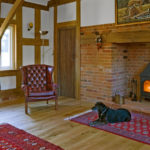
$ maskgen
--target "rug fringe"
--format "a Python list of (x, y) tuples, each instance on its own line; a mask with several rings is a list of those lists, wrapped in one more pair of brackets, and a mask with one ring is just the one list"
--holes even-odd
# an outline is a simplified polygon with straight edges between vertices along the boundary
[(64, 120), (70, 120), (79, 116), (87, 113), (92, 112), (92, 110), (90, 110), (77, 114), (76, 115), (65, 118)]

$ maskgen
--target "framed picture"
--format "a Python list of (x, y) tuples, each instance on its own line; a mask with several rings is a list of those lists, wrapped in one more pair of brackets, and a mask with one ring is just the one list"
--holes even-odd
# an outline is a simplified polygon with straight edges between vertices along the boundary
[(150, 0), (115, 0), (116, 10), (116, 24), (119, 25), (126, 24), (141, 23), (145, 23), (149, 21), (150, 21)]

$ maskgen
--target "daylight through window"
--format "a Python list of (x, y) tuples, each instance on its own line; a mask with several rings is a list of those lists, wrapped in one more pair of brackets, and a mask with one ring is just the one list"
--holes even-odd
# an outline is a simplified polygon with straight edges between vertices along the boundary
[(12, 69), (13, 67), (13, 51), (12, 53), (13, 48), (12, 37), (13, 32), (13, 28), (11, 26), (6, 29), (4, 34), (1, 40), (1, 51), (0, 64), (0, 68), (3, 69)]

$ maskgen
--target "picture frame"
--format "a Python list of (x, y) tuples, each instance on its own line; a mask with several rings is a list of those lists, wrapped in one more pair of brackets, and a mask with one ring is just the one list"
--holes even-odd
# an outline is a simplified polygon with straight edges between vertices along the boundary
[(115, 21), (116, 25), (126, 25), (135, 24), (146, 23), (150, 23), (150, 0), (115, 0)]

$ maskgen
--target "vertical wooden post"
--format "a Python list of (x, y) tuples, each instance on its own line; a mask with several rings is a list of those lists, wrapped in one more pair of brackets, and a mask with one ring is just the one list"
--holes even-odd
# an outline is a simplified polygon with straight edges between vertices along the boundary
[(76, 19), (77, 23), (76, 28), (76, 62), (75, 60), (76, 64), (76, 84), (75, 82), (76, 86), (75, 86), (76, 88), (76, 92), (75, 90), (76, 98), (76, 99), (80, 99), (80, 0), (76, 0)]
[[(0, 40), (0, 67), (1, 65), (1, 38)], [(1, 14), (1, 0), (0, 1), (0, 17), (2, 17)], [(0, 25), (1, 27), (1, 23)]]
[[(40, 9), (35, 9), (35, 39), (36, 41), (40, 40), (40, 35), (39, 31), (41, 30), (41, 13)], [(35, 47), (35, 64), (41, 64), (41, 46), (36, 44)]]
[(0, 18), (2, 18), (1, 13), (1, 0), (0, 1)]
[[(22, 65), (22, 7), (21, 7), (17, 10), (16, 15), (16, 24), (17, 22), (16, 27), (16, 59), (15, 57), (16, 65), (16, 69), (19, 69)], [(17, 74), (16, 88), (19, 89), (21, 86), (21, 75), (19, 71)]]
[(57, 35), (58, 37), (57, 33), (58, 35), (57, 30), (57, 6), (55, 6), (54, 9), (54, 67), (55, 65), (54, 72), (54, 80), (57, 84), (58, 80), (57, 82), (57, 68), (58, 70), (57, 66), (58, 68), (57, 61)]

